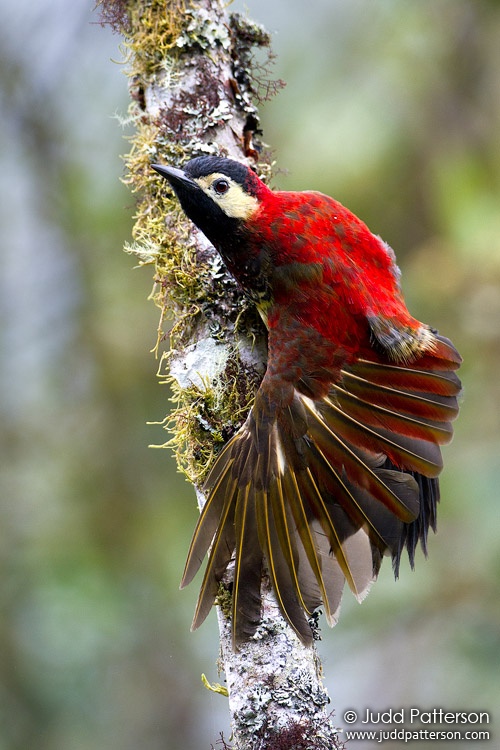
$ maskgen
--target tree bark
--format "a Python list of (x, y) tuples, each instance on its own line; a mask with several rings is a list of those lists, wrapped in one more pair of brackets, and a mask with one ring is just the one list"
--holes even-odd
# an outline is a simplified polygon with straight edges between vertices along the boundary
[[(261, 177), (270, 179), (271, 163), (261, 142), (257, 105), (280, 86), (269, 78), (269, 35), (260, 26), (240, 16), (228, 14), (220, 0), (199, 0), (191, 5), (180, 0), (104, 0), (100, 5), (102, 23), (109, 23), (124, 36), (132, 100), (127, 121), (134, 126), (125, 180), (138, 195), (134, 241), (128, 248), (141, 262), (155, 265), (155, 284), (152, 297), (162, 310), (156, 351), (160, 353), (165, 337), (163, 325), (166, 318), (173, 317), (169, 352), (161, 354), (160, 373), (166, 376), (174, 389), (177, 405), (167, 424), (174, 432), (172, 443), (179, 463), (196, 486), (200, 507), (204, 500), (200, 488), (217, 450), (243, 422), (265, 369), (266, 355), (265, 331), (252, 305), (248, 303), (206, 239), (185, 219), (166, 184), (157, 177), (149, 165), (156, 161), (176, 165), (202, 154), (221, 154), (255, 165)], [(254, 637), (234, 652), (231, 646), (231, 620), (221, 599), (218, 614), (223, 660), (228, 686), (234, 745), (239, 750), (274, 748), (333, 748), (342, 746), (329, 718), (329, 700), (321, 680), (321, 666), (315, 649), (304, 646), (282, 617), (268, 581), (264, 576), (262, 621)], [(260, 47), (268, 61), (257, 65), (253, 57)], [(224, 578), (225, 593), (230, 596), (231, 569)]]

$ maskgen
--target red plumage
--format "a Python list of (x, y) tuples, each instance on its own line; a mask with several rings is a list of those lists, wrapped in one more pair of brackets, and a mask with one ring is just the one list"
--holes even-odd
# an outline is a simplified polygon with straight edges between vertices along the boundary
[[(245, 226), (248, 236), (248, 247), (251, 253), (259, 254), (263, 246), (268, 248), (272, 264), (275, 270), (273, 292), (274, 301), (273, 312), (275, 317), (282, 309), (292, 307), (305, 325), (311, 325), (337, 347), (344, 335), (355, 351), (366, 336), (366, 316), (382, 316), (388, 320), (393, 320), (398, 327), (407, 326), (416, 331), (422, 325), (409, 314), (399, 288), (399, 273), (392, 250), (382, 240), (371, 233), (366, 225), (347, 209), (332, 198), (316, 192), (274, 192), (265, 187), (259, 191), (260, 207)], [(233, 268), (234, 275), (238, 278), (238, 268)], [(303, 265), (308, 265), (307, 274), (303, 272)]]

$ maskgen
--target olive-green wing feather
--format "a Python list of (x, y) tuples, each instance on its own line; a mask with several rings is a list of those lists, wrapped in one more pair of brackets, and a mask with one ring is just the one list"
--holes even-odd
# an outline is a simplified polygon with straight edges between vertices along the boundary
[(451, 438), (451, 422), (457, 414), (460, 384), (455, 372), (461, 360), (449, 341), (433, 333), (432, 347), (412, 361), (390, 362), (374, 350), (342, 369), (326, 394), (313, 398), (307, 372), (295, 384), (270, 382), (269, 370), (245, 424), (226, 446), (210, 472), (205, 488), (208, 498), (195, 531), (187, 559), (183, 586), (191, 580), (212, 544), (193, 625), (197, 627), (207, 615), (227, 565), (234, 558), (233, 621), (235, 644), (251, 636), (259, 625), (262, 569), (266, 568), (281, 611), (303, 641), (310, 644), (312, 634), (307, 620), (321, 603), (330, 625), (336, 621), (345, 580), (359, 600), (365, 595), (377, 575), (383, 554), (391, 554), (397, 572), (403, 548), (407, 548), (412, 565), (418, 542), (425, 548), (429, 528), (435, 528), (436, 504), (440, 496), (436, 477), (442, 465), (440, 447)]

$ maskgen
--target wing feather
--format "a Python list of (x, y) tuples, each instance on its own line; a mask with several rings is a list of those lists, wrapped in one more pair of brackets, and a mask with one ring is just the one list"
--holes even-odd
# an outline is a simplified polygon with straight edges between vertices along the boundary
[[(419, 511), (417, 503), (406, 505), (403, 498), (397, 496), (389, 486), (385, 484), (367, 461), (360, 458), (359, 453), (342, 437), (324, 421), (321, 415), (307, 399), (306, 406), (308, 407), (311, 418), (309, 425), (309, 433), (327, 466), (341, 472), (345, 470), (353, 482), (371, 492), (373, 496), (387, 507), (400, 518), (408, 522), (413, 520)], [(374, 447), (372, 442), (369, 447)], [(363, 426), (359, 426), (360, 432)]]
[(237, 488), (237, 480), (231, 476), (232, 459), (225, 461), (222, 455), (215, 466), (217, 470), (216, 479), (196, 525), (191, 541), (180, 586), (181, 589), (188, 585), (196, 574), (214, 538), (216, 531), (224, 525)]
[(299, 486), (294, 472), (289, 472), (284, 479), (284, 485), (287, 497), (295, 522), (298, 534), (309, 565), (318, 585), (325, 608), (327, 620), (332, 622), (334, 613), (338, 607), (338, 597), (336, 589), (328, 592), (323, 573), (323, 562), (320, 557), (317, 538), (318, 530), (314, 533), (311, 515), (308, 511), (304, 501), (308, 500), (307, 495), (303, 495)]
[(457, 415), (460, 383), (455, 372), (461, 359), (450, 342), (436, 334), (428, 351), (408, 362), (384, 361), (381, 352), (367, 350), (362, 357), (341, 367), (327, 369), (330, 388), (321, 388), (322, 366), (293, 380), (294, 366), (295, 348), (279, 350), (291, 360), (270, 366), (245, 424), (222, 451), (209, 474), (205, 487), (208, 498), (192, 538), (181, 586), (189, 584), (211, 546), (192, 627), (198, 627), (210, 610), (226, 567), (234, 554), (233, 608), (233, 637), (235, 645), (253, 635), (260, 620), (262, 570), (266, 567), (281, 612), (305, 644), (313, 641), (308, 619), (322, 601), (329, 624), (336, 623), (345, 581), (359, 600), (365, 596), (378, 573), (383, 554), (391, 553), (396, 576), (403, 550), (407, 549), (411, 566), (419, 542), (425, 553), (429, 528), (435, 529), (439, 491), (437, 477), (442, 465), (440, 446), (451, 439), (451, 423)]
[(259, 535), (266, 558), (269, 575), (281, 612), (302, 641), (309, 646), (312, 642), (312, 633), (307, 621), (304, 609), (297, 597), (290, 569), (287, 565), (277, 535), (273, 514), (268, 495), (264, 492), (261, 497), (261, 511), (258, 516), (259, 530)]
[(217, 595), (220, 581), (233, 555), (235, 544), (235, 538), (234, 519), (235, 507), (232, 493), (225, 497), (223, 511), (219, 520), (219, 525), (215, 534), (208, 562), (205, 571), (198, 598), (191, 629), (195, 630), (200, 626), (207, 616), (214, 602)]
[(238, 493), (235, 510), (234, 524), (235, 534), (235, 564), (233, 584), (233, 640), (235, 644), (251, 637), (254, 633), (260, 621), (261, 602), (262, 551), (257, 541), (258, 535), (257, 524), (255, 491), (251, 484), (247, 484)]

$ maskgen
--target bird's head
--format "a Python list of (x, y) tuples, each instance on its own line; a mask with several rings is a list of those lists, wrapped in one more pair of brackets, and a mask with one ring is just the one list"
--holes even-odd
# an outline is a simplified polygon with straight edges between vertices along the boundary
[(250, 168), (239, 162), (221, 157), (208, 156), (196, 158), (190, 161), (181, 169), (155, 164), (151, 166), (170, 183), (178, 198), (185, 213), (216, 247), (224, 244), (224, 240), (229, 238), (256, 213), (265, 194), (270, 191)]

